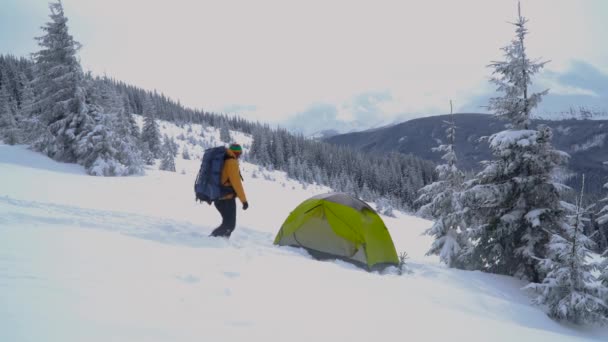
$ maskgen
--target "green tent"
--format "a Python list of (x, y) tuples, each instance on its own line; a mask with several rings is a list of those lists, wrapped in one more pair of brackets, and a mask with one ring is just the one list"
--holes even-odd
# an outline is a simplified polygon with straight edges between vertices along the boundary
[(384, 223), (378, 214), (367, 203), (343, 193), (329, 193), (315, 196), (304, 201), (292, 211), (283, 224), (274, 241), (274, 245), (303, 247), (313, 256), (319, 258), (336, 258), (346, 260), (369, 269), (381, 268), (390, 265), (399, 265), (399, 260), (392, 239)]

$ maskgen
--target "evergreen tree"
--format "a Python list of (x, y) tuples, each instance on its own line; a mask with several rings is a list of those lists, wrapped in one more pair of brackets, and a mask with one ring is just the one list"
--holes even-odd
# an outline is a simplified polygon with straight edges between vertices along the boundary
[[(598, 279), (601, 283), (604, 288), (608, 288), (608, 249), (602, 255), (603, 260), (599, 263), (599, 274)], [(603, 308), (603, 313), (604, 317), (608, 317), (608, 295), (608, 291), (605, 291), (603, 297), (604, 304), (606, 304), (607, 306)]]
[(76, 55), (80, 46), (68, 32), (67, 20), (61, 2), (50, 3), (51, 19), (42, 29), (47, 33), (38, 38), (38, 42), (42, 49), (35, 54), (35, 71), (36, 77), (34, 81), (37, 97), (36, 105), (42, 114), (41, 119), (42, 125), (49, 133), (40, 132), (43, 139), (38, 141), (35, 147), (58, 160), (70, 162), (74, 162), (79, 158), (76, 151), (79, 139), (88, 134), (92, 126), (92, 120), (89, 116), (85, 103), (85, 91), (83, 85), (83, 73)]
[[(274, 167), (278, 169), (282, 169), (285, 165), (285, 158), (284, 143), (279, 130), (273, 135), (272, 142), (272, 152), (273, 150), (272, 156)], [(318, 183), (320, 184), (320, 174), (316, 173), (315, 175), (319, 181)]]
[(19, 116), (24, 119), (26, 119), (32, 116), (34, 109), (35, 96), (32, 87), (31, 82), (27, 78), (27, 77), (24, 73), (20, 73), (20, 82), (22, 86), (20, 93), (21, 104), (19, 110)]
[(259, 129), (255, 132), (253, 136), (253, 140), (251, 149), (250, 154), (252, 160), (263, 166), (267, 166), (270, 165), (269, 142), (270, 140), (267, 136), (267, 131)]
[(467, 183), (467, 190), (463, 193), (462, 202), (469, 214), (466, 220), (471, 224), (468, 234), (475, 243), (467, 248), (465, 257), (473, 263), (468, 266), (486, 271), (521, 277), (539, 283), (544, 277), (537, 261), (546, 258), (546, 247), (549, 241), (548, 231), (555, 231), (563, 223), (564, 215), (560, 202), (560, 192), (566, 187), (552, 180), (552, 172), (558, 166), (565, 163), (568, 157), (565, 153), (554, 150), (551, 145), (552, 133), (549, 127), (540, 126), (535, 130), (529, 130), (530, 113), (547, 91), (530, 94), (528, 88), (531, 83), (531, 77), (543, 67), (546, 62), (533, 62), (527, 57), (524, 42), (527, 21), (518, 10), (518, 17), (515, 23), (516, 37), (509, 46), (505, 47), (505, 61), (492, 63), (494, 76), (492, 81), (505, 96), (490, 100), (490, 107), (499, 117), (509, 120), (508, 129), (493, 135), (489, 138), (490, 147), (495, 159), (484, 163), (485, 167), (473, 180)]
[(187, 147), (185, 145), (183, 149), (182, 158), (185, 160), (189, 160), (191, 159), (189, 151)]
[(17, 127), (17, 121), (15, 117), (15, 107), (12, 99), (9, 95), (8, 88), (6, 85), (0, 89), (0, 139), (3, 139), (7, 144), (14, 145), (20, 141), (20, 133)]
[(173, 148), (171, 142), (168, 137), (165, 137), (164, 143), (162, 147), (162, 155), (160, 164), (159, 169), (166, 171), (176, 172), (175, 159), (173, 152)]
[(119, 113), (105, 113), (101, 104), (104, 100), (102, 91), (95, 88), (94, 84), (90, 84), (87, 90), (87, 107), (90, 115), (94, 121), (94, 128), (79, 141), (78, 150), (79, 157), (78, 162), (85, 166), (89, 174), (99, 176), (122, 176), (137, 173), (141, 173), (143, 161), (135, 139), (130, 133), (128, 124), (120, 106)]
[(608, 293), (608, 288), (599, 281), (593, 274), (598, 265), (590, 260), (590, 249), (594, 242), (584, 234), (584, 222), (588, 221), (588, 209), (583, 209), (584, 176), (581, 188), (581, 193), (575, 208), (569, 208), (570, 214), (567, 221), (559, 227), (559, 234), (552, 234), (548, 248), (548, 257), (540, 264), (547, 274), (542, 283), (529, 284), (526, 288), (534, 290), (539, 295), (533, 300), (537, 304), (546, 305), (549, 310), (549, 316), (556, 319), (568, 321), (577, 324), (608, 323), (608, 319), (603, 313), (607, 307), (603, 299)]
[(420, 196), (417, 200), (418, 203), (426, 203), (419, 209), (418, 214), (425, 217), (435, 218), (433, 226), (425, 233), (436, 238), (426, 255), (438, 255), (443, 262), (450, 266), (462, 266), (462, 261), (457, 260), (461, 250), (468, 242), (462, 230), (465, 226), (464, 219), (464, 210), (460, 204), (459, 193), (462, 189), (464, 175), (456, 166), (457, 158), (454, 148), (456, 129), (452, 113), (451, 120), (444, 122), (449, 126), (446, 130), (447, 144), (442, 144), (432, 150), (445, 153), (441, 158), (446, 162), (436, 167), (438, 177), (437, 181), (420, 189)]
[(109, 116), (103, 113), (103, 107), (92, 103), (88, 106), (89, 114), (95, 122), (94, 127), (84, 138), (80, 140), (78, 145), (79, 163), (82, 164), (90, 175), (101, 176), (114, 176), (123, 173), (123, 165), (117, 162), (115, 157), (117, 152), (112, 143), (114, 139), (114, 133), (109, 129), (111, 125)]
[(157, 123), (153, 116), (151, 111), (146, 113), (144, 118), (144, 122), (141, 135), (141, 139), (142, 143), (146, 143), (149, 151), (154, 158), (158, 158), (162, 156), (161, 149), (161, 140), (160, 131)]
[(179, 150), (179, 146), (175, 140), (174, 138), (170, 138), (169, 140), (171, 148), (172, 153), (175, 158), (178, 154)]
[(0, 129), (4, 130), (15, 127), (16, 123), (14, 115), (15, 114), (13, 110), (12, 99), (10, 95), (8, 89), (6, 85), (0, 88)]
[(497, 87), (497, 91), (504, 92), (504, 96), (490, 99), (488, 109), (493, 112), (498, 116), (508, 120), (510, 122), (506, 127), (518, 130), (525, 130), (529, 129), (531, 112), (540, 102), (542, 97), (548, 93), (548, 89), (538, 93), (529, 93), (529, 87), (532, 83), (532, 76), (540, 71), (548, 61), (531, 61), (527, 55), (525, 44), (525, 39), (528, 32), (526, 25), (528, 20), (521, 15), (521, 10), (519, 2), (518, 4), (518, 16), (517, 21), (513, 24), (516, 28), (516, 38), (507, 46), (503, 48), (505, 61), (498, 61), (490, 63), (490, 67), (494, 68), (493, 74), (495, 75), (491, 80)]
[(113, 126), (116, 133), (116, 140), (114, 141), (114, 145), (117, 151), (117, 158), (122, 164), (126, 166), (126, 170), (127, 174), (142, 174), (144, 161), (143, 159), (142, 152), (139, 147), (138, 134), (133, 132), (134, 127), (131, 125), (134, 124), (132, 115), (128, 114), (121, 108), (117, 114), (112, 115), (113, 121)]
[(384, 197), (379, 197), (376, 195), (373, 197), (377, 198), (376, 203), (376, 210), (377, 212), (389, 217), (395, 217), (393, 210), (393, 206), (391, 205), (391, 201), (389, 200)]
[(162, 149), (167, 149), (167, 150), (173, 157), (177, 156), (178, 152), (179, 146), (174, 140), (173, 138), (169, 138), (169, 136), (165, 134), (163, 138), (163, 145)]
[(155, 159), (154, 155), (153, 154), (150, 150), (148, 142), (141, 142), (141, 153), (142, 159), (146, 165), (154, 165)]
[(155, 103), (156, 99), (153, 95), (146, 93), (143, 95), (142, 106), (142, 114), (145, 116), (151, 115), (151, 116), (156, 118), (160, 117), (158, 109)]
[(220, 127), (220, 140), (225, 143), (231, 143), (232, 139), (227, 124), (223, 122)]
[[(600, 208), (597, 214), (596, 222), (599, 235), (600, 235), (601, 246), (600, 252), (608, 252), (608, 244), (606, 243), (608, 238), (608, 194), (606, 197), (599, 201), (598, 206)], [(608, 190), (608, 182), (604, 186), (605, 189)]]

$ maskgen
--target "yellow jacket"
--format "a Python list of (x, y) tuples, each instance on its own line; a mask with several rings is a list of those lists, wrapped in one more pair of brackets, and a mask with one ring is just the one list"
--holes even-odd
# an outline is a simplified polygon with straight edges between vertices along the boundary
[[(221, 181), (224, 186), (232, 186), (232, 187), (236, 193), (236, 195), (242, 203), (247, 202), (245, 192), (241, 181), (241, 177), (238, 160), (235, 155), (230, 149), (226, 149), (226, 153), (232, 158), (227, 158), (224, 163), (221, 176)], [(234, 198), (235, 194), (229, 194), (221, 198), (224, 199), (229, 199)]]

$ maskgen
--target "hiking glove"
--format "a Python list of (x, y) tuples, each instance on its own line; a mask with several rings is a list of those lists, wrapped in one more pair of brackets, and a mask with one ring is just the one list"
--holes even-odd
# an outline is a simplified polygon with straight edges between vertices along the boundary
[(242, 206), (243, 211), (244, 210), (247, 210), (249, 206), (248, 203), (249, 202), (244, 202)]

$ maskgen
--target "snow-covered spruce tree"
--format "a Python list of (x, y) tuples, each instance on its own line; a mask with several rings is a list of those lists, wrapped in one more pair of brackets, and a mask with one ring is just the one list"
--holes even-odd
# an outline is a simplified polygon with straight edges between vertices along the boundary
[(22, 86), (20, 90), (20, 95), (21, 103), (19, 109), (19, 116), (22, 118), (27, 118), (31, 116), (33, 112), (34, 108), (35, 95), (34, 94), (31, 83), (25, 74), (21, 73), (19, 77), (19, 81)]
[(139, 147), (139, 142), (136, 134), (133, 133), (133, 126), (131, 125), (132, 115), (128, 114), (122, 109), (117, 113), (112, 115), (114, 116), (113, 125), (115, 127), (116, 137), (114, 144), (117, 151), (117, 158), (127, 169), (127, 174), (139, 174), (143, 172), (143, 166), (144, 162), (142, 152)]
[(122, 96), (123, 102), (123, 112), (128, 122), (130, 135), (131, 134), (135, 139), (140, 139), (140, 130), (138, 125), (133, 114), (132, 109), (129, 103), (128, 99), (129, 98), (125, 95)]
[(173, 137), (169, 138), (169, 144), (170, 142), (171, 151), (174, 157), (176, 157), (178, 154), (179, 150), (179, 146)]
[[(608, 235), (608, 196), (607, 196), (599, 202), (601, 208), (598, 213), (597, 223), (599, 226), (600, 233), (603, 234)], [(603, 259), (599, 267), (600, 274), (599, 279), (601, 281), (602, 285), (608, 288), (608, 248), (604, 250), (602, 255)], [(608, 304), (608, 293), (606, 293), (603, 298), (605, 303)], [(604, 315), (608, 317), (608, 308), (604, 308)], [(608, 190), (608, 182), (604, 186), (605, 189)], [(608, 164), (606, 161), (605, 164)]]
[(0, 139), (3, 139), (6, 143), (10, 144), (14, 144), (18, 142), (17, 122), (15, 118), (15, 108), (13, 99), (10, 97), (7, 84), (6, 84), (0, 88)]
[(417, 211), (419, 215), (435, 219), (433, 226), (424, 233), (434, 237), (435, 239), (427, 255), (438, 255), (442, 261), (451, 267), (459, 267), (463, 264), (458, 260), (461, 250), (468, 242), (462, 230), (465, 226), (464, 221), (465, 210), (459, 203), (459, 193), (463, 188), (464, 175), (456, 166), (457, 158), (454, 148), (456, 130), (453, 113), (451, 119), (445, 122), (448, 126), (446, 130), (447, 143), (434, 148), (432, 151), (443, 152), (442, 160), (446, 163), (437, 166), (436, 171), (438, 175), (438, 180), (420, 189), (418, 203), (426, 203)]
[(84, 166), (89, 174), (99, 176), (122, 176), (132, 174), (141, 173), (143, 169), (143, 163), (136, 139), (131, 135), (127, 119), (121, 106), (112, 107), (107, 110), (117, 110), (119, 113), (109, 112), (100, 104), (104, 102), (102, 90), (96, 88), (96, 83), (88, 82), (86, 102), (89, 114), (93, 121), (92, 129), (78, 143), (78, 162)]
[(88, 174), (98, 176), (113, 176), (124, 172), (124, 166), (115, 160), (117, 152), (112, 143), (115, 140), (114, 133), (111, 129), (111, 120), (110, 116), (104, 113), (102, 107), (91, 103), (88, 107), (89, 114), (92, 118), (93, 122), (91, 130), (83, 138), (79, 140), (77, 151), (79, 156), (78, 162), (84, 166)]
[[(608, 195), (599, 201), (598, 206), (599, 209), (597, 213), (596, 224), (597, 224), (598, 232), (604, 245), (600, 251), (600, 252), (605, 253), (603, 252), (608, 252), (608, 246), (605, 245), (608, 237)], [(608, 191), (608, 182), (603, 187)], [(608, 165), (608, 162), (604, 163)]]
[(162, 147), (162, 154), (161, 161), (159, 167), (160, 170), (176, 172), (175, 157), (173, 151), (173, 147), (170, 139), (166, 135)]
[(76, 55), (80, 46), (68, 32), (67, 20), (61, 2), (50, 3), (51, 19), (42, 29), (47, 33), (37, 39), (39, 44), (42, 49), (34, 54), (35, 66), (35, 75), (34, 84), (36, 97), (36, 105), (41, 114), (40, 120), (41, 126), (47, 132), (39, 132), (40, 139), (33, 144), (36, 149), (45, 153), (55, 159), (68, 162), (74, 162), (79, 158), (76, 151), (79, 140), (89, 132), (92, 121), (88, 114), (85, 102), (84, 76), (79, 62)]
[(185, 146), (183, 147), (182, 158), (185, 160), (189, 160), (191, 159), (189, 151), (187, 147)]
[(394, 209), (392, 205), (391, 206), (391, 201), (384, 197), (379, 197), (377, 194), (373, 197), (377, 198), (376, 203), (376, 211), (381, 214), (390, 217), (395, 217), (395, 215), (393, 211)]
[(220, 140), (225, 143), (230, 143), (232, 140), (228, 126), (226, 122), (222, 121), (220, 128)]
[(498, 116), (509, 121), (508, 129), (488, 137), (494, 160), (484, 162), (484, 169), (472, 180), (466, 183), (466, 188), (461, 197), (462, 205), (468, 209), (467, 221), (469, 238), (475, 242), (464, 251), (470, 268), (524, 278), (539, 283), (544, 279), (544, 273), (539, 268), (539, 261), (546, 258), (549, 232), (555, 232), (564, 222), (565, 218), (560, 202), (560, 194), (566, 187), (553, 180), (552, 172), (567, 161), (568, 155), (553, 148), (551, 144), (552, 132), (547, 126), (540, 126), (535, 130), (529, 128), (531, 111), (548, 91), (530, 94), (529, 87), (532, 83), (532, 76), (540, 70), (547, 62), (531, 61), (526, 54), (524, 41), (527, 34), (526, 22), (518, 6), (518, 17), (515, 23), (516, 37), (504, 50), (505, 61), (493, 62), (489, 66), (494, 68), (492, 81), (504, 95), (490, 100), (489, 108)]
[(141, 153), (142, 159), (146, 165), (154, 165), (155, 161), (155, 158), (153, 154), (150, 150), (149, 146), (147, 142), (140, 142), (141, 148)]
[[(271, 147), (270, 151), (272, 151), (271, 158), (272, 156), (272, 162), (275, 169), (282, 169), (285, 165), (285, 142), (282, 138), (281, 131), (276, 131), (272, 136)], [(320, 175), (320, 173), (315, 173), (315, 175)]]
[(589, 209), (583, 208), (584, 176), (580, 195), (575, 206), (564, 204), (569, 213), (568, 220), (562, 223), (557, 233), (549, 232), (551, 236), (548, 246), (547, 258), (541, 261), (541, 266), (547, 275), (541, 283), (532, 283), (525, 287), (539, 293), (533, 303), (547, 306), (549, 316), (558, 320), (562, 320), (577, 324), (585, 324), (608, 323), (608, 318), (604, 314), (607, 307), (604, 299), (608, 293), (608, 287), (600, 282), (592, 273), (597, 270), (597, 263), (590, 261), (590, 249), (594, 243), (591, 239), (584, 234), (584, 225), (588, 220)]
[[(270, 159), (271, 159), (269, 151), (270, 146), (269, 141), (270, 140), (267, 136), (267, 130), (259, 129), (253, 132), (253, 140), (250, 152), (250, 156), (251, 160), (263, 166), (267, 166), (271, 163)], [(302, 180), (297, 178), (295, 179)]]
[(166, 149), (170, 152), (173, 157), (176, 157), (178, 153), (179, 149), (179, 146), (172, 137), (171, 139), (167, 134), (163, 134), (163, 143), (162, 148), (164, 154), (164, 149)]
[[(608, 288), (608, 250), (602, 254), (602, 256), (603, 260), (599, 263), (599, 274), (598, 279), (604, 287), (604, 288)], [(608, 305), (608, 292), (604, 292), (603, 299), (604, 303)], [(604, 307), (603, 312), (604, 317), (608, 317), (608, 307)]]
[(41, 118), (41, 114), (39, 110), (37, 110), (37, 98), (34, 92), (34, 82), (29, 80), (26, 75), (22, 73), (20, 76), (20, 83), (22, 87), (20, 91), (21, 104), (19, 108), (19, 120), (18, 127), (20, 134), (20, 139), (23, 143), (30, 144), (44, 140), (42, 137), (46, 135), (50, 137), (50, 134), (47, 129), (43, 124)]
[(145, 113), (143, 126), (141, 136), (141, 142), (146, 144), (149, 151), (153, 158), (159, 158), (162, 156), (161, 149), (161, 137), (159, 128), (157, 123), (151, 111)]

